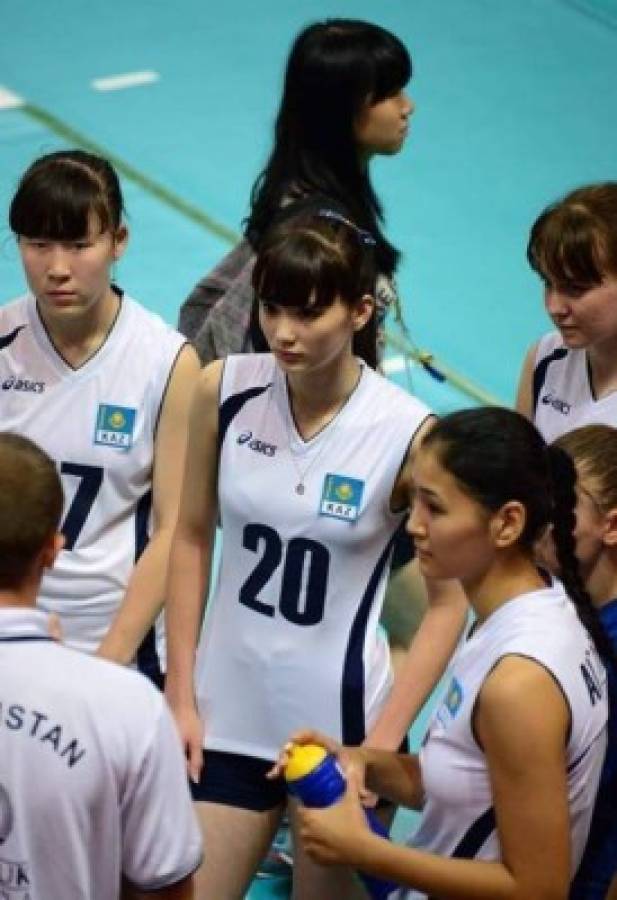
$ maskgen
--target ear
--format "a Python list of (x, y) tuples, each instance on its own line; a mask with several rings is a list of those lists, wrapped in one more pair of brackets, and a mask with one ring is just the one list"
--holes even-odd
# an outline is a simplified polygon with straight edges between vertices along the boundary
[(491, 518), (489, 529), (496, 548), (506, 548), (516, 544), (524, 530), (526, 522), (526, 509), (519, 501), (512, 500), (505, 503)]
[(365, 294), (355, 303), (352, 311), (354, 331), (360, 331), (369, 321), (374, 312), (375, 306), (375, 301), (373, 295)]
[(121, 224), (116, 231), (113, 237), (113, 257), (114, 261), (118, 261), (125, 252), (129, 237), (128, 229), (125, 224)]
[(604, 545), (612, 549), (617, 548), (617, 509), (612, 509), (605, 513), (602, 538)]
[(40, 560), (42, 568), (52, 568), (56, 558), (59, 553), (63, 548), (65, 543), (65, 536), (59, 532), (53, 532), (49, 537), (43, 546), (40, 553)]

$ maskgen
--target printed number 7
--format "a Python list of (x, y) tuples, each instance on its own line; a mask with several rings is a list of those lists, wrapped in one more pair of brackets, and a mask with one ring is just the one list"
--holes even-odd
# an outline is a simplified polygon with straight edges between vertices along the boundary
[(64, 550), (72, 550), (83, 527), (101, 486), (103, 477), (103, 468), (99, 467), (63, 462), (61, 466), (61, 472), (81, 479), (71, 504), (67, 512), (61, 529), (65, 538)]

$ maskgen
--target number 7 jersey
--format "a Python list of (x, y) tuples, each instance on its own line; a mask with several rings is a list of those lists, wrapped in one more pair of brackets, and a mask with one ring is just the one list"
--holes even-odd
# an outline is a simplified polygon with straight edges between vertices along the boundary
[(360, 743), (392, 687), (388, 648), (377, 630), (394, 538), (406, 515), (390, 511), (390, 496), (413, 437), (430, 412), (423, 404), (364, 365), (359, 383), (337, 416), (309, 441), (300, 439), (289, 408), (285, 377), (270, 353), (228, 357), (223, 370), (219, 414), (219, 501), (222, 536), (221, 563), (198, 654), (196, 690), (208, 748), (263, 758), (275, 758), (283, 741), (300, 726), (313, 726), (348, 743)]
[(156, 426), (166, 387), (184, 338), (127, 296), (122, 298), (118, 315), (102, 347), (77, 370), (66, 363), (54, 346), (40, 318), (34, 299), (30, 294), (0, 308), (0, 429), (24, 434), (43, 448), (55, 461), (61, 475), (65, 499), (62, 529), (66, 543), (53, 569), (44, 577), (38, 606), (61, 616), (64, 642), (81, 650), (95, 651), (125, 594), (130, 573), (147, 538)]

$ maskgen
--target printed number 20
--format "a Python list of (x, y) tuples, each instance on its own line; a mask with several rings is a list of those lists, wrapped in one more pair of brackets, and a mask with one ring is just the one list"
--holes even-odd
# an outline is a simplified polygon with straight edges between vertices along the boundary
[[(330, 557), (328, 549), (318, 542), (303, 538), (293, 538), (287, 543), (283, 565), (279, 610), (286, 619), (295, 624), (306, 626), (315, 625), (323, 619)], [(257, 553), (263, 541), (262, 556), (240, 590), (239, 599), (241, 603), (260, 613), (271, 617), (275, 616), (275, 607), (259, 599), (258, 593), (268, 582), (283, 559), (283, 543), (278, 533), (270, 526), (252, 523), (245, 526), (243, 534), (243, 547)], [(305, 566), (309, 569), (305, 577)]]

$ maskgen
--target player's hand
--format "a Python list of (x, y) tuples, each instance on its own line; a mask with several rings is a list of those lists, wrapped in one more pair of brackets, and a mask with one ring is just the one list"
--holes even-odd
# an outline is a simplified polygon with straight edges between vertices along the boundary
[(187, 761), (187, 768), (188, 774), (193, 783), (199, 783), (203, 761), (203, 740), (204, 728), (195, 705), (175, 705), (170, 703), (173, 714)]
[(316, 744), (323, 747), (335, 757), (344, 773), (351, 765), (355, 770), (359, 779), (359, 794), (364, 806), (374, 806), (377, 800), (376, 795), (366, 789), (365, 782), (367, 763), (367, 754), (365, 748), (346, 746), (317, 731), (309, 730), (303, 730), (293, 734), (281, 750), (278, 758), (271, 770), (267, 774), (268, 779), (284, 776), (292, 745)]
[(267, 773), (266, 777), (272, 779), (283, 777), (290, 757), (290, 753), (293, 745), (316, 744), (323, 747), (330, 753), (334, 755), (338, 758), (339, 752), (344, 749), (341, 744), (319, 732), (311, 730), (302, 730), (291, 735), (289, 739), (283, 746), (279, 752), (279, 755), (271, 770)]
[(346, 791), (340, 801), (324, 809), (311, 809), (300, 806), (298, 810), (299, 820), (299, 833), (305, 850), (314, 861), (326, 865), (343, 864), (357, 866), (362, 858), (362, 849), (366, 841), (372, 837), (360, 798), (362, 782), (360, 774), (352, 765), (345, 770), (347, 784)]

